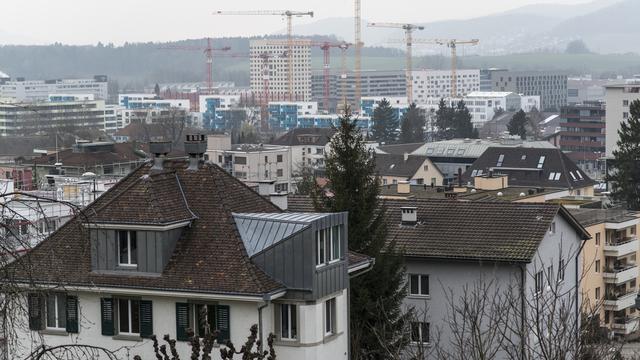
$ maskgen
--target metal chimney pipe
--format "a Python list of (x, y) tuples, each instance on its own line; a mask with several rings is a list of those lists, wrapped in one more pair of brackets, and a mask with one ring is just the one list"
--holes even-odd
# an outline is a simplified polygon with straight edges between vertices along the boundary
[(150, 153), (154, 154), (154, 164), (151, 169), (153, 171), (160, 171), (164, 169), (163, 165), (165, 160), (167, 156), (171, 151), (171, 143), (167, 141), (161, 142), (149, 142), (149, 149)]
[(189, 156), (189, 165), (187, 170), (192, 171), (197, 171), (199, 167), (199, 164), (204, 155), (207, 145), (204, 134), (191, 135), (186, 135), (186, 140), (184, 144), (185, 151)]

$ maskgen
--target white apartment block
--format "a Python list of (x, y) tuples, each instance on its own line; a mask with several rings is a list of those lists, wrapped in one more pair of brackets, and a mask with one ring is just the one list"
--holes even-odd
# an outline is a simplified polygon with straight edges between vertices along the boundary
[(622, 84), (614, 84), (606, 86), (605, 102), (606, 102), (606, 157), (613, 157), (613, 151), (617, 149), (618, 134), (621, 122), (626, 121), (630, 116), (630, 104), (635, 100), (640, 100), (640, 81), (634, 81), (630, 80)]
[[(288, 65), (289, 59), (287, 55), (288, 47), (282, 40), (276, 45), (270, 44), (273, 40), (254, 40), (250, 42), (250, 84), (252, 92), (261, 97), (263, 93), (265, 76), (268, 76), (269, 84), (269, 100), (289, 100), (289, 69)], [(312, 82), (311, 63), (311, 46), (310, 45), (297, 45), (293, 46), (293, 100), (310, 101), (312, 96), (311, 87)], [(264, 74), (266, 63), (269, 69), (269, 75)], [(264, 60), (262, 54), (268, 54), (269, 58)]]
[(0, 78), (0, 98), (5, 98), (14, 99), (15, 101), (24, 102), (47, 101), (49, 96), (53, 94), (70, 94), (74, 95), (81, 94), (91, 94), (95, 96), (95, 99), (104, 100), (108, 99), (108, 86), (107, 77), (102, 75), (97, 75), (92, 79), (65, 79), (43, 80), (26, 80), (19, 78), (15, 80), (11, 80), (6, 78)]
[(208, 109), (210, 104), (216, 110), (230, 109), (235, 107), (239, 105), (241, 99), (241, 95), (199, 95), (199, 106), (200, 112), (205, 113)]
[[(450, 70), (430, 70), (417, 70), (412, 72), (413, 86), (413, 99), (418, 104), (427, 102), (429, 98), (447, 98), (451, 96), (451, 83), (452, 75)], [(467, 70), (457, 70), (457, 86), (458, 96), (464, 96), (472, 92), (480, 91), (480, 70), (473, 69)]]
[(155, 94), (120, 94), (118, 97), (118, 104), (128, 109), (138, 110), (139, 109), (159, 109), (178, 108), (189, 112), (191, 103), (188, 99), (158, 99)]

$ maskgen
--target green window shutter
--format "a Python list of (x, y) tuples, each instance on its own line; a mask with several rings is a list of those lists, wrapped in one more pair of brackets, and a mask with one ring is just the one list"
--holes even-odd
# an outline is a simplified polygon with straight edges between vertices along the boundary
[(78, 296), (66, 296), (66, 331), (69, 333), (79, 333), (79, 327), (78, 304)]
[(189, 327), (189, 303), (176, 303), (176, 326), (177, 340), (182, 341), (188, 341), (189, 339), (187, 330)]
[(217, 325), (216, 327), (219, 332), (218, 339), (217, 339), (219, 344), (223, 344), (230, 340), (230, 310), (229, 306), (225, 305), (216, 305), (216, 319)]
[(140, 333), (141, 337), (145, 338), (149, 338), (153, 333), (153, 316), (152, 301), (148, 300), (140, 300)]
[(44, 320), (45, 322), (44, 313), (44, 304), (45, 306), (44, 298), (38, 294), (28, 294), (29, 326), (30, 330), (40, 330), (44, 329)]
[(114, 322), (114, 302), (112, 298), (101, 298), (101, 319), (102, 335), (111, 336), (115, 335)]

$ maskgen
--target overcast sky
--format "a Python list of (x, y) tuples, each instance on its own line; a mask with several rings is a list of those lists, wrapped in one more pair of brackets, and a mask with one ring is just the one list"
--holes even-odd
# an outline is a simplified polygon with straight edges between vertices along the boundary
[[(154, 41), (165, 41), (191, 38), (258, 35), (274, 33), (284, 28), (284, 21), (278, 17), (254, 17), (211, 16), (213, 10), (273, 10), (286, 9), (315, 11), (317, 18), (348, 17), (353, 15), (353, 0), (347, 0), (235, 0), (173, 0), (0, 0), (0, 42), (39, 43), (94, 44), (98, 42), (120, 44), (125, 42)], [(374, 21), (425, 22), (439, 20), (469, 18), (503, 11), (526, 5), (540, 3), (560, 3), (571, 4), (588, 2), (584, 0), (396, 0), (391, 2), (379, 0), (362, 0), (363, 18)], [(296, 23), (308, 22), (314, 20), (300, 19)]]

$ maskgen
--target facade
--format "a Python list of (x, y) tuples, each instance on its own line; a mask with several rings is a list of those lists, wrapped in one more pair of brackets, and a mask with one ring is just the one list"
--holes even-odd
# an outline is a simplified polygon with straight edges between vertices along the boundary
[(586, 242), (583, 252), (582, 261), (582, 282), (581, 290), (582, 301), (588, 312), (599, 318), (600, 325), (607, 328), (614, 334), (624, 336), (640, 330), (640, 317), (635, 307), (635, 301), (638, 290), (639, 273), (637, 263), (638, 252), (640, 249), (637, 235), (639, 230), (640, 220), (638, 214), (620, 209), (577, 209), (571, 211), (578, 221), (585, 227), (592, 237), (592, 241)]
[(24, 191), (33, 190), (33, 172), (30, 166), (16, 164), (14, 163), (12, 164), (0, 164), (0, 180), (6, 180), (12, 182), (12, 189), (20, 191)]
[(283, 146), (288, 146), (290, 153), (292, 168), (292, 175), (300, 174), (305, 167), (312, 169), (316, 176), (323, 176), (325, 169), (325, 154), (331, 139), (335, 131), (333, 128), (298, 128), (291, 130), (273, 141), (270, 145)]
[[(339, 126), (340, 122), (340, 115), (336, 114), (331, 114), (327, 115), (304, 115), (298, 116), (298, 128), (330, 128)], [(372, 119), (369, 117), (363, 116), (359, 116), (354, 120), (356, 120), (356, 124), (360, 130), (366, 133), (371, 130), (373, 123)]]
[(237, 108), (240, 102), (240, 95), (200, 95), (199, 100), (199, 108), (202, 115), (202, 127), (206, 129), (223, 130), (234, 128), (235, 123), (246, 119), (246, 110)]
[(408, 153), (403, 155), (385, 154), (377, 154), (375, 159), (376, 161), (376, 174), (380, 179), (382, 185), (397, 184), (404, 184), (408, 185), (413, 184), (423, 184), (435, 186), (439, 186), (443, 185), (443, 175), (440, 171), (427, 156), (417, 155), (409, 155)]
[(0, 103), (0, 136), (23, 136), (54, 131), (54, 129), (92, 128), (98, 130), (105, 129), (105, 119), (112, 116), (106, 112), (105, 102), (101, 100), (91, 101), (53, 102), (15, 103)]
[[(15, 319), (21, 323), (18, 347), (8, 348), (9, 358), (22, 358), (44, 344), (51, 346), (68, 343), (68, 337), (73, 336), (78, 343), (102, 347), (116, 352), (117, 357), (129, 357), (131, 350), (143, 355), (152, 351), (151, 334), (167, 334), (175, 340), (178, 352), (186, 357), (191, 351), (187, 329), (193, 329), (197, 337), (217, 330), (216, 348), (230, 340), (238, 346), (245, 341), (251, 326), (260, 324), (259, 337), (262, 342), (269, 333), (276, 333), (275, 349), (280, 359), (347, 359), (349, 330), (348, 309), (349, 273), (372, 266), (367, 257), (351, 264), (348, 253), (347, 214), (287, 214), (215, 165), (205, 164), (200, 160), (204, 151), (203, 138), (197, 137), (185, 145), (193, 155), (189, 160), (165, 160), (158, 154), (154, 163), (149, 162), (124, 179), (87, 208), (88, 218), (76, 217), (14, 264), (18, 281), (32, 284), (24, 300), (28, 313)], [(37, 273), (35, 281), (22, 264), (27, 261), (49, 271)], [(63, 290), (51, 290), (58, 280), (66, 284)], [(156, 151), (165, 152), (164, 144), (156, 144)], [(219, 352), (213, 351), (212, 357), (219, 360)], [(208, 330), (196, 324), (210, 324)], [(58, 254), (52, 260), (51, 252)]]
[(311, 87), (311, 45), (296, 44), (293, 48), (293, 98), (289, 100), (289, 84), (288, 80), (289, 72), (289, 58), (285, 53), (288, 49), (287, 43), (277, 44), (270, 44), (270, 40), (252, 40), (250, 43), (250, 79), (251, 91), (255, 94), (264, 94), (264, 67), (265, 63), (261, 55), (264, 54), (269, 54), (268, 64), (269, 68), (269, 100), (279, 100), (310, 101), (312, 96)]
[(283, 102), (270, 102), (268, 107), (269, 117), (269, 125), (271, 129), (278, 130), (283, 130), (287, 131), (292, 129), (298, 127), (298, 117), (306, 115), (318, 115), (318, 102), (291, 102), (285, 101)]
[[(412, 72), (413, 86), (413, 99), (417, 104), (424, 103), (430, 98), (434, 98), (438, 99), (451, 97), (451, 80), (452, 76), (450, 70), (415, 70)], [(457, 88), (458, 92), (457, 96), (464, 96), (470, 93), (480, 91), (480, 70), (469, 70), (461, 69), (457, 71)]]
[(259, 144), (255, 145), (251, 144), (238, 144), (232, 145), (230, 150), (212, 149), (207, 149), (206, 155), (211, 162), (221, 167), (235, 177), (246, 183), (256, 184), (260, 182), (269, 181), (275, 182), (275, 192), (290, 192), (293, 188), (293, 183), (292, 172), (293, 168), (290, 149), (285, 146), (267, 145)]
[(51, 94), (91, 94), (98, 100), (108, 100), (108, 81), (107, 76), (101, 75), (97, 75), (92, 79), (64, 79), (42, 80), (27, 80), (20, 78), (13, 80), (7, 78), (0, 78), (0, 98), (9, 98), (19, 102), (31, 102), (46, 101)]
[(190, 111), (191, 104), (189, 99), (160, 99), (154, 94), (119, 94), (118, 99), (119, 105), (129, 110), (158, 109), (163, 109), (176, 108), (183, 109), (186, 111)]
[(608, 158), (613, 157), (613, 151), (617, 149), (618, 133), (620, 129), (620, 123), (629, 118), (630, 114), (629, 106), (632, 101), (640, 100), (640, 82), (630, 81), (623, 84), (614, 84), (606, 86), (606, 149), (606, 155)]
[(563, 106), (567, 105), (567, 74), (562, 72), (550, 71), (519, 71), (498, 70), (490, 72), (491, 77), (492, 91), (498, 91), (502, 92), (507, 91), (513, 92), (527, 96), (540, 96), (541, 106), (540, 111), (557, 111)]
[(605, 86), (612, 81), (611, 80), (601, 79), (594, 79), (590, 76), (575, 78), (574, 77), (568, 78), (567, 100), (569, 104), (578, 104), (586, 102), (595, 102), (593, 101), (604, 102), (606, 93)]
[(386, 99), (390, 104), (394, 112), (394, 116), (398, 119), (402, 119), (403, 115), (407, 112), (409, 107), (406, 97), (383, 97), (379, 96), (375, 97), (366, 97), (362, 96), (360, 104), (360, 116), (372, 117), (376, 108), (379, 106), (380, 101)]

